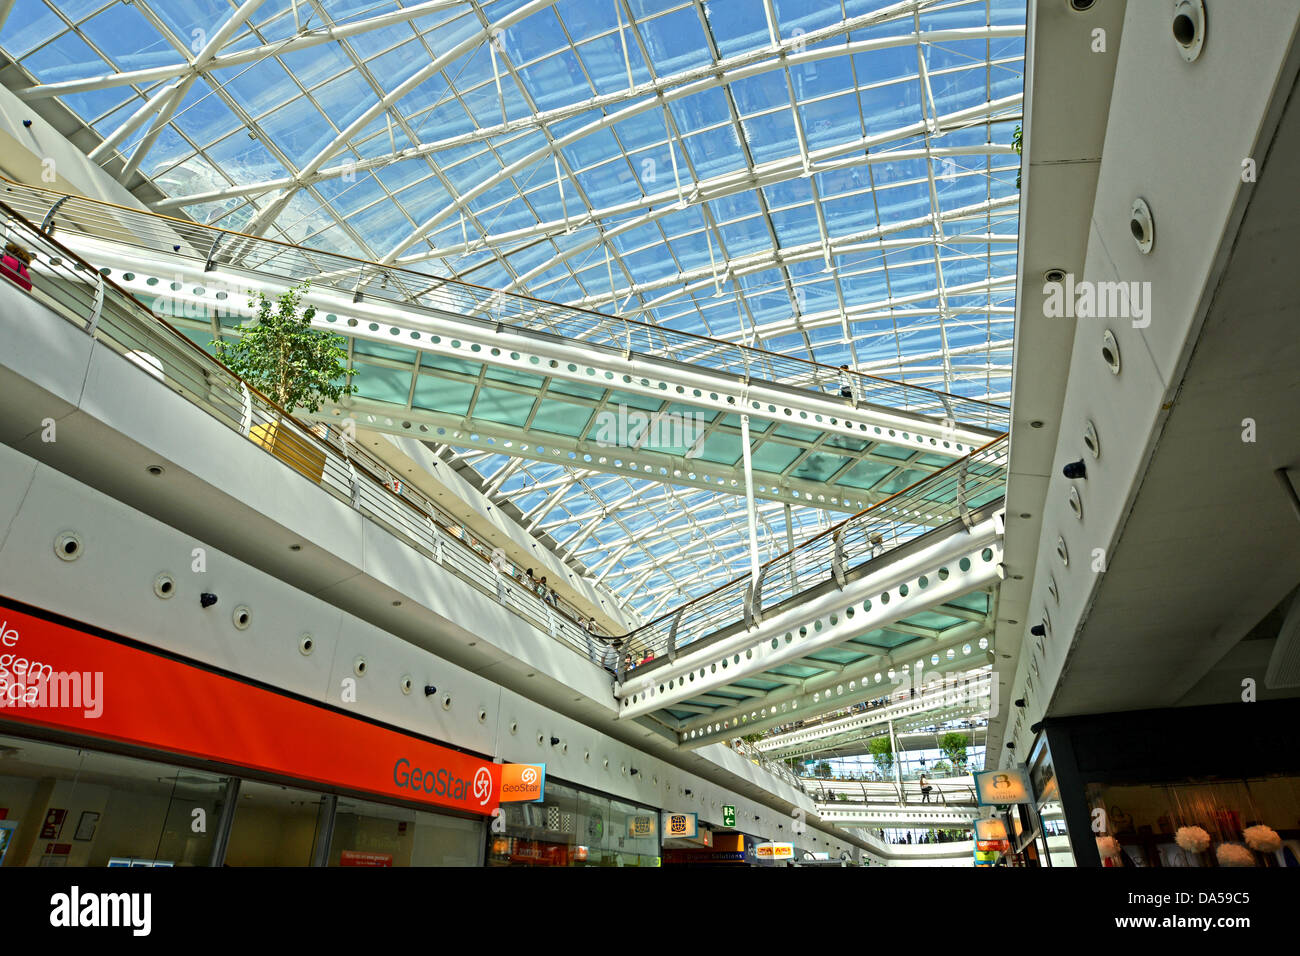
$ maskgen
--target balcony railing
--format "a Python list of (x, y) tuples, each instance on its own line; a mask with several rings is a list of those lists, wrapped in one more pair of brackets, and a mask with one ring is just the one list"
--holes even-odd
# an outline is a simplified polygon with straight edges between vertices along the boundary
[(132, 247), (170, 258), (181, 257), (204, 263), (205, 269), (241, 270), (297, 283), (310, 279), (314, 285), (334, 288), (355, 296), (385, 300), (417, 310), (421, 308), (548, 334), (626, 354), (639, 353), (796, 390), (840, 397), (847, 388), (854, 401), (998, 432), (1009, 428), (1009, 408), (999, 405), (838, 368), (757, 348), (528, 297), (489, 289), (409, 266), (400, 267), (357, 259), (328, 250), (298, 246), (17, 182), (0, 177), (5, 202), (49, 233), (51, 227), (109, 240), (125, 249)]
[(630, 632), (625, 639), (625, 660), (620, 662), (620, 677), (664, 657), (672, 659), (681, 648), (743, 620), (747, 625), (760, 621), (765, 610), (776, 607), (812, 587), (832, 580), (841, 585), (858, 569), (896, 547), (938, 526), (961, 520), (969, 526), (976, 511), (1003, 497), (1007, 474), (1009, 437), (1004, 434), (959, 460), (845, 520), (761, 566), (756, 583), (751, 575), (743, 575)]
[(305, 424), (267, 398), (85, 261), (2, 201), (6, 241), (16, 241), (34, 255), (30, 269), (35, 299), (129, 360), (229, 428), (267, 450), (299, 472), (308, 471), (322, 490), (345, 502), (483, 592), (493, 596), (511, 612), (597, 663), (614, 663), (609, 639), (596, 637), (581, 624), (582, 614), (559, 601), (553, 606), (514, 578), (509, 567), (498, 569), (491, 561), (491, 548), (472, 535), (457, 518), (405, 482), (394, 478), (379, 459), (331, 427)]

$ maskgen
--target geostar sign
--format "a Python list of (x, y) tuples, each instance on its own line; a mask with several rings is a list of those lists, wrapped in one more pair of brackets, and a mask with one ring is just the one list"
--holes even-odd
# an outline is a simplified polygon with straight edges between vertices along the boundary
[(7, 627), (18, 631), (31, 657), (49, 663), (55, 672), (98, 672), (103, 674), (102, 712), (92, 717), (82, 708), (50, 707), (4, 708), (3, 719), (142, 747), (167, 754), (280, 775), (313, 784), (336, 786), (389, 797), (490, 816), (500, 803), (543, 799), (545, 765), (497, 764), (352, 715), (272, 690), (180, 659), (165, 657), (109, 636), (98, 636), (70, 623), (66, 625), (5, 608)]

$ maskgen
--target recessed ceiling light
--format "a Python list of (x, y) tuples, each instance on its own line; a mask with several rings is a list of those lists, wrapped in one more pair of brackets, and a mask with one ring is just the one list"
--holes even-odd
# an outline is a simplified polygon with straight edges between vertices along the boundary
[(155, 477), (161, 476), (165, 473), (165, 469), (161, 466), (155, 465), (149, 465), (146, 470), (149, 474)]
[(296, 552), (303, 550), (301, 544), (294, 544), (289, 546), (289, 550)]

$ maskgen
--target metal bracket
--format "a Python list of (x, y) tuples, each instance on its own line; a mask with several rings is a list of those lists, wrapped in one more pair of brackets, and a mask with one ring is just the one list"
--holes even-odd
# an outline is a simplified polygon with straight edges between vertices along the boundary
[(241, 402), (241, 421), (240, 425), (242, 434), (246, 437), (250, 437), (252, 424), (252, 404), (251, 395), (246, 383), (240, 380)]
[(205, 261), (203, 272), (209, 272), (214, 270), (215, 266), (215, 257), (222, 242), (228, 234), (219, 232), (215, 237), (212, 243)]
[(49, 231), (56, 213), (61, 206), (71, 197), (66, 195), (56, 200), (50, 207), (43, 219), (39, 228), (39, 232), (49, 235)]
[(356, 509), (360, 510), (360, 501), (361, 483), (354, 467), (350, 459), (345, 459), (350, 477), (350, 497), (352, 506)]
[(957, 503), (961, 519), (968, 531), (974, 527), (975, 522), (971, 515), (967, 499), (966, 484), (969, 458), (963, 458), (960, 462), (958, 470)]
[(360, 268), (356, 285), (354, 289), (353, 303), (358, 303), (362, 301), (363, 295), (361, 289), (364, 281), (365, 263)]
[(754, 627), (762, 622), (762, 588), (769, 565), (765, 564), (760, 570), (758, 578), (751, 586), (745, 602), (745, 618), (747, 627)]
[(667, 655), (670, 662), (675, 661), (677, 656), (676, 637), (680, 623), (686, 607), (684, 604), (673, 617), (668, 636), (668, 642)]
[(847, 582), (844, 567), (844, 551), (842, 537), (844, 525), (831, 534), (834, 547), (832, 559), (832, 572), (838, 589), (843, 590)]
[(93, 337), (97, 328), (102, 312), (105, 294), (105, 288), (102, 275), (96, 272), (96, 286), (92, 309), (87, 329), (88, 334)]

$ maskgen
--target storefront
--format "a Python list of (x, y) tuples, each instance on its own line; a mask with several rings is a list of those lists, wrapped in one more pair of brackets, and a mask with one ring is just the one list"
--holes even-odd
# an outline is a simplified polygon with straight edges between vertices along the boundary
[[(1066, 822), (1072, 855), (1081, 866), (1138, 867), (1300, 867), (1300, 750), (1294, 746), (1294, 728), (1300, 717), (1300, 703), (1292, 699), (1048, 719), (1043, 724), (1053, 780), (1042, 784), (1045, 800), (1040, 812), (1046, 827), (1058, 813), (1057, 833), (1063, 837)], [(1048, 846), (1053, 847), (1053, 831), (1048, 830)]]
[(481, 818), (437, 812), (221, 774), (90, 749), (13, 736), (0, 736), (0, 823), (9, 834), (7, 847), (0, 849), (0, 866), (400, 866), (479, 866), (485, 826)]
[[(540, 792), (545, 773), (527, 775), (528, 767), (501, 764), (189, 661), (158, 653), (127, 639), (16, 604), (0, 604), (0, 683), (6, 688), (0, 707), (0, 866), (474, 866), (483, 863), (487, 821), (500, 805), (518, 811), (520, 804), (501, 803), (503, 777), (510, 785), (506, 800), (536, 799), (518, 780), (529, 779)], [(607, 800), (605, 814), (619, 812)]]
[(547, 780), (544, 802), (510, 803), (502, 806), (502, 823), (493, 827), (487, 857), (488, 866), (658, 866), (660, 862), (660, 815), (657, 809), (631, 803), (568, 784)]

